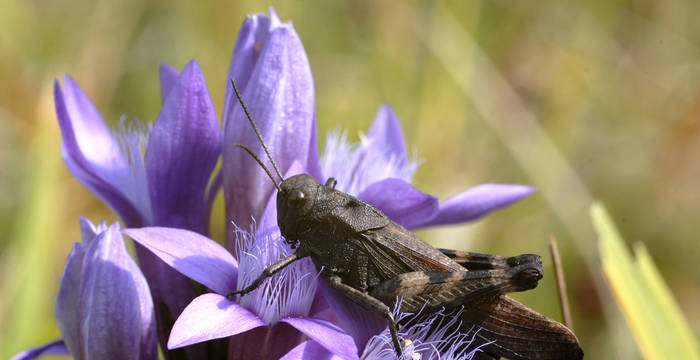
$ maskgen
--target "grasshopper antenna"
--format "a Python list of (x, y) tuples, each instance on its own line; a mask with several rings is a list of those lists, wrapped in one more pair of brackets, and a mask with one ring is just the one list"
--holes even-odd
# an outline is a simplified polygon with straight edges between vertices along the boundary
[(262, 162), (254, 153), (251, 149), (244, 145), (239, 143), (235, 143), (237, 144), (233, 144), (233, 146), (241, 148), (248, 152), (254, 159), (263, 169), (270, 178), (277, 189), (278, 191), (282, 191), (280, 187), (269, 170)]
[[(269, 150), (265, 143), (261, 134), (257, 126), (249, 112), (239, 92), (232, 77), (231, 82), (235, 93), (245, 113), (255, 132), (261, 143), (279, 178), (281, 182), (284, 180), (278, 167), (271, 155)], [(238, 146), (243, 148), (251, 154), (255, 158), (258, 163), (262, 165), (260, 159), (255, 156), (250, 149), (244, 146)], [(263, 167), (271, 178), (272, 177), (269, 171), (263, 165)], [(273, 178), (273, 183), (279, 188)]]

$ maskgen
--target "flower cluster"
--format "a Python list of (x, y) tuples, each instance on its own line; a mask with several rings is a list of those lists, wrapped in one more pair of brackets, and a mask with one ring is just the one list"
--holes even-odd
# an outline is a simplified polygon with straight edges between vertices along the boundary
[[(162, 109), (152, 127), (122, 125), (112, 132), (79, 86), (68, 76), (55, 84), (56, 111), (63, 139), (62, 155), (69, 170), (118, 214), (127, 228), (121, 231), (117, 225), (96, 227), (82, 219), (83, 242), (75, 245), (67, 262), (56, 303), (56, 317), (63, 339), (18, 354), (15, 359), (26, 359), (49, 353), (70, 353), (75, 359), (156, 359), (158, 341), (166, 358), (207, 359), (211, 358), (366, 359), (393, 357), (383, 321), (333, 291), (318, 277), (318, 271), (308, 258), (297, 262), (268, 280), (250, 294), (231, 300), (224, 295), (251, 282), (266, 266), (293, 252), (283, 240), (276, 223), (275, 187), (258, 165), (243, 151), (230, 145), (241, 142), (260, 155), (263, 150), (229, 84), (226, 89), (221, 128), (199, 65), (194, 59), (180, 72), (165, 64), (160, 69)], [(329, 136), (323, 157), (318, 158), (313, 79), (303, 45), (292, 25), (282, 23), (272, 9), (269, 15), (249, 15), (238, 34), (227, 80), (234, 78), (284, 177), (306, 172), (321, 182), (331, 176), (338, 179), (338, 188), (379, 208), (391, 219), (410, 229), (470, 221), (529, 195), (534, 190), (528, 186), (487, 184), (472, 188), (441, 202), (409, 185), (418, 163), (410, 157), (397, 117), (388, 105), (381, 106), (367, 135), (359, 144), (351, 144), (338, 131)], [(451, 333), (449, 320), (442, 331), (425, 331), (446, 316), (440, 313), (425, 317), (415, 326), (404, 326), (400, 332), (412, 340), (408, 355), (426, 358), (465, 358), (472, 355), (460, 352), (470, 340), (466, 334)], [(227, 238), (218, 242), (209, 238), (209, 221), (213, 199), (222, 188), (226, 202)], [(125, 252), (121, 233), (135, 240), (138, 267)], [(223, 159), (220, 171), (214, 172), (219, 156)]]

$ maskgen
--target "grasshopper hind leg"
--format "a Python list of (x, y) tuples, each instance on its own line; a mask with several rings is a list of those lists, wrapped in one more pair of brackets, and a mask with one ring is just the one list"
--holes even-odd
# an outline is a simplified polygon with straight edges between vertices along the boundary
[(397, 324), (390, 308), (379, 300), (342, 282), (341, 278), (337, 276), (331, 276), (328, 280), (330, 286), (334, 289), (339, 291), (354, 302), (383, 317), (387, 322), (392, 338), (392, 343), (399, 358), (402, 358), (403, 350), (399, 336)]

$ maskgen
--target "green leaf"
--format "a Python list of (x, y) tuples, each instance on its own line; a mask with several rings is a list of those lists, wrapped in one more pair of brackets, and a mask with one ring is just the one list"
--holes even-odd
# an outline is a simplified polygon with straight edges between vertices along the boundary
[(629, 251), (603, 205), (595, 202), (590, 209), (591, 218), (599, 237), (599, 249), (604, 273), (620, 308), (643, 356), (647, 359), (700, 359), (700, 353), (698, 343), (679, 307), (658, 271), (644, 245), (640, 243), (634, 244), (636, 260)]

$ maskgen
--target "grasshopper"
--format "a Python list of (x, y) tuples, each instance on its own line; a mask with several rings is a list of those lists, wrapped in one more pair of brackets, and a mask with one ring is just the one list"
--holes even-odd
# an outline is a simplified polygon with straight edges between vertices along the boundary
[(310, 257), (328, 285), (356, 303), (377, 314), (387, 321), (396, 353), (401, 357), (402, 351), (396, 324), (391, 310), (398, 298), (402, 299), (401, 310), (408, 312), (417, 312), (422, 309), (455, 308), (462, 306), (466, 309), (462, 316), (467, 329), (474, 325), (481, 328), (477, 335), (485, 354), (516, 359), (546, 358), (553, 359), (581, 359), (583, 354), (573, 333), (564, 326), (537, 313), (505, 295), (510, 292), (523, 291), (535, 288), (542, 275), (542, 262), (538, 255), (528, 254), (512, 257), (504, 257), (434, 248), (366, 202), (335, 189), (337, 181), (331, 177), (322, 185), (309, 175), (301, 174), (284, 179), (269, 151), (234, 82), (231, 80), (234, 91), (280, 180), (280, 185), (253, 151), (241, 144), (233, 144), (248, 152), (266, 172), (277, 188), (277, 221), (282, 235), (295, 252), (268, 267), (249, 285), (242, 289), (229, 293), (227, 297), (246, 294), (261, 285), (263, 281), (299, 259)]

